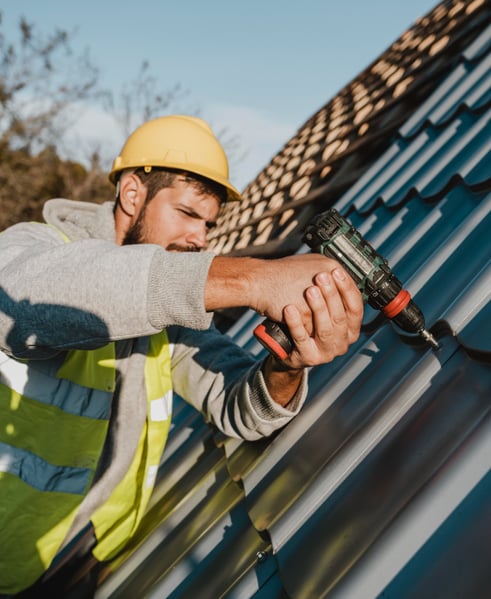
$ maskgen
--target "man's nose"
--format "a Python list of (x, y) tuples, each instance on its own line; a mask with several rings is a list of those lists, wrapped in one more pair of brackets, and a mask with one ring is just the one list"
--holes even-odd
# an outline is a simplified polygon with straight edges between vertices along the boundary
[(199, 223), (193, 229), (190, 233), (187, 238), (188, 243), (189, 243), (200, 249), (204, 249), (207, 244), (207, 228), (205, 222)]

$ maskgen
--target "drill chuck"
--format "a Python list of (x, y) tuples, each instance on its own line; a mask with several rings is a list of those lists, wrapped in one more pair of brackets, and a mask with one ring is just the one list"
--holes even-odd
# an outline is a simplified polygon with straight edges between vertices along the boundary
[[(424, 315), (389, 267), (388, 262), (381, 256), (372, 247), (350, 223), (343, 218), (337, 210), (331, 209), (316, 216), (306, 229), (302, 240), (315, 252), (339, 261), (354, 280), (362, 294), (363, 300), (375, 309), (380, 311), (404, 331), (418, 334), (435, 349), (439, 347), (437, 341), (425, 327)], [(286, 326), (266, 320), (253, 331), (259, 341), (272, 353), (282, 360), (292, 351), (293, 345)]]

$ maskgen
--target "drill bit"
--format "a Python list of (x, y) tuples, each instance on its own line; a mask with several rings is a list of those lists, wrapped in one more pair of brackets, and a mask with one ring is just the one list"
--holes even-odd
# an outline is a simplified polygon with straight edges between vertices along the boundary
[(432, 346), (435, 350), (439, 349), (439, 344), (436, 339), (427, 329), (423, 328), (418, 331), (418, 332), (421, 337)]

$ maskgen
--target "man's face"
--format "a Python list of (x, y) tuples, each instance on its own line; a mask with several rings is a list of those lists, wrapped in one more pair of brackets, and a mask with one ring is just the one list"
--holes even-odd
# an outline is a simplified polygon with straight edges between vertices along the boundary
[(205, 248), (208, 231), (215, 226), (220, 207), (219, 199), (213, 195), (201, 193), (193, 186), (178, 178), (172, 187), (162, 189), (148, 202), (143, 204), (133, 223), (129, 228), (123, 240), (123, 245), (139, 243), (149, 243), (159, 245), (169, 251), (199, 251)]

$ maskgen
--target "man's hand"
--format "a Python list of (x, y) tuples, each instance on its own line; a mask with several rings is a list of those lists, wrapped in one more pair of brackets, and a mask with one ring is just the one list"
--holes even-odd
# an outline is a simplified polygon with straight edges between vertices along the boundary
[(352, 279), (340, 265), (330, 273), (319, 273), (314, 280), (315, 284), (307, 288), (305, 292), (305, 297), (311, 311), (312, 329), (306, 326), (303, 318), (296, 306), (288, 304), (283, 311), (284, 320), (287, 324), (294, 343), (294, 348), (291, 354), (283, 361), (284, 365), (293, 368), (302, 368), (332, 361), (336, 357), (345, 353), (350, 345), (358, 339), (363, 315), (363, 305), (361, 294)]
[(294, 396), (301, 382), (305, 368), (329, 362), (346, 352), (350, 344), (358, 339), (363, 315), (363, 304), (361, 294), (353, 280), (337, 261), (315, 253), (270, 260), (247, 258), (216, 257), (211, 264), (205, 290), (205, 306), (208, 311), (224, 308), (246, 306), (273, 320), (287, 324), (294, 343), (293, 351), (282, 363), (270, 357), (264, 363), (263, 372), (268, 390), (275, 401), (286, 407)]
[(283, 311), (283, 316), (294, 342), (293, 352), (281, 363), (270, 356), (262, 367), (266, 382), (273, 399), (284, 406), (289, 403), (297, 390), (302, 378), (304, 368), (314, 366), (332, 361), (335, 357), (346, 353), (350, 344), (358, 340), (363, 314), (363, 305), (361, 295), (353, 280), (341, 267), (337, 266), (330, 273), (322, 272), (314, 277), (314, 284), (305, 289), (305, 299), (311, 312), (312, 328), (306, 326), (301, 313), (295, 305), (286, 305)]

